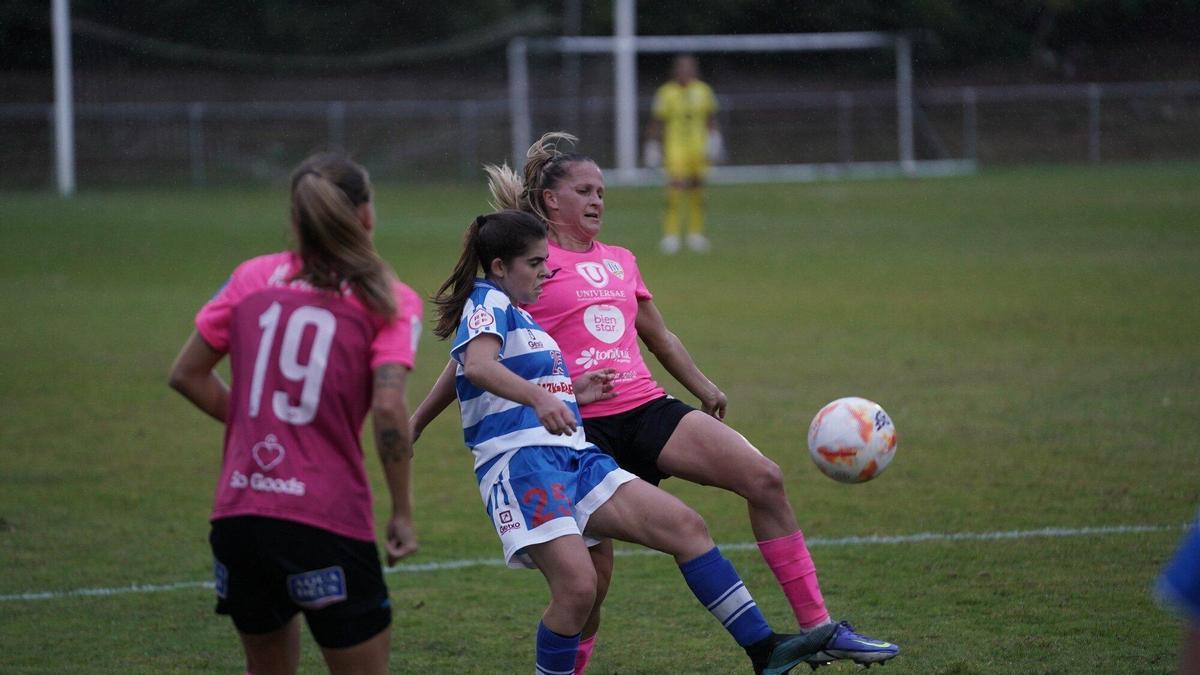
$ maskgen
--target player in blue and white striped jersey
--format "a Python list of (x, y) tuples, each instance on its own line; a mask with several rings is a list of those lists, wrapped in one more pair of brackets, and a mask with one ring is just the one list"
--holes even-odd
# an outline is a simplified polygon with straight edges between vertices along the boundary
[[(535, 303), (548, 273), (547, 229), (539, 219), (525, 212), (505, 211), (477, 218), (468, 229), (463, 252), (454, 271), (437, 293), (439, 320), (434, 334), (443, 339), (454, 336), (451, 356), (458, 364), (454, 378), (467, 444), (472, 450), (481, 494), (503, 546), (508, 566), (539, 568), (551, 589), (551, 600), (537, 631), (535, 672), (547, 675), (573, 674), (580, 633), (597, 599), (597, 572), (589, 547), (611, 556), (610, 537), (639, 544), (673, 555), (694, 595), (750, 655), (755, 673), (782, 674), (816, 655), (832, 633), (833, 626), (800, 635), (779, 635), (772, 631), (732, 565), (715, 546), (701, 517), (677, 498), (627, 472), (585, 440), (576, 395), (586, 402), (610, 395), (612, 371), (595, 371), (572, 382), (556, 343), (516, 303)], [(412, 425), (417, 434), (446, 404), (447, 370), (414, 415)], [(480, 267), (486, 278), (475, 278)]]
[[(466, 443), (475, 455), (475, 469), (493, 465), (498, 456), (513, 448), (540, 445), (563, 446), (582, 451), (592, 446), (585, 439), (570, 377), (556, 342), (535, 323), (528, 313), (514, 305), (504, 289), (489, 279), (475, 279), (473, 289), (462, 310), (462, 316), (450, 354), (458, 363), (455, 382), (457, 397), (460, 403)], [(545, 428), (533, 409), (488, 391), (471, 383), (464, 374), (463, 355), (469, 342), (484, 334), (493, 335), (500, 339), (499, 359), (503, 365), (518, 376), (543, 388), (566, 406), (575, 422), (575, 431), (568, 436), (551, 433)]]

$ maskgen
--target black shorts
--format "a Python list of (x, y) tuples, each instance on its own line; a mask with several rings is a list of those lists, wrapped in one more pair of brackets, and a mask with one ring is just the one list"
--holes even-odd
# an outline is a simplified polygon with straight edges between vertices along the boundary
[(666, 396), (646, 403), (628, 411), (605, 416), (584, 419), (584, 427), (586, 438), (603, 452), (615, 458), (620, 466), (656, 486), (661, 480), (671, 476), (658, 469), (657, 462), (659, 455), (683, 417), (696, 409), (672, 397)]
[(375, 544), (337, 535), (326, 530), (280, 519), (251, 516), (241, 516), (213, 520), (210, 539), (213, 552), (218, 614), (230, 615), (239, 632), (262, 635), (280, 629), (302, 610), (315, 641), (324, 648), (351, 647), (373, 637), (391, 624), (391, 607)]

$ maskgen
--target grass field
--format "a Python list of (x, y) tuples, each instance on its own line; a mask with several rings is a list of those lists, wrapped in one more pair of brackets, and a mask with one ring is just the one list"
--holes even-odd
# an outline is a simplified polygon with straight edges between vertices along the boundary
[[(830, 608), (865, 632), (901, 643), (904, 652), (886, 672), (939, 673), (1170, 672), (1175, 666), (1181, 624), (1154, 604), (1148, 589), (1200, 499), (1200, 164), (1014, 170), (953, 179), (717, 188), (711, 191), (712, 255), (663, 257), (655, 250), (660, 193), (653, 189), (611, 190), (603, 239), (632, 247), (669, 325), (731, 399), (728, 421), (784, 467), (793, 504), (813, 548)], [(210, 588), (27, 599), (20, 594), (208, 580), (207, 518), (219, 459), (221, 430), (165, 387), (166, 372), (196, 312), (239, 260), (285, 246), (286, 193), (278, 190), (84, 193), (70, 201), (25, 192), (0, 195), (0, 631), (0, 672), (241, 672), (240, 650), (227, 620), (213, 616)], [(399, 673), (529, 672), (533, 629), (547, 596), (540, 575), (469, 563), (454, 569), (401, 570), (388, 576), (395, 608), (392, 667)], [(620, 556), (592, 673), (748, 673), (745, 656), (690, 596), (668, 557), (653, 555)], [(496, 561), (500, 552), (478, 498), (454, 413), (433, 424), (417, 447), (416, 504), (423, 549), (411, 562)], [(427, 296), (449, 272), (464, 225), (486, 206), (482, 187), (380, 187), (378, 245), (405, 281)], [(820, 476), (807, 457), (803, 437), (813, 413), (829, 399), (851, 394), (874, 398), (887, 408), (901, 432), (900, 452), (886, 475), (868, 484), (847, 487)], [(669, 480), (665, 485), (703, 513), (719, 543), (752, 541), (741, 500), (715, 490)], [(731, 546), (728, 553), (776, 627), (792, 628), (791, 613), (756, 550)], [(837, 542), (847, 536), (1002, 532), (1152, 525), (1142, 532), (1090, 531), (1075, 536)], [(445, 361), (445, 346), (426, 335), (408, 399), (416, 405)], [(305, 635), (303, 669), (320, 671), (319, 654)], [(372, 452), (367, 463), (379, 490), (379, 470)]]

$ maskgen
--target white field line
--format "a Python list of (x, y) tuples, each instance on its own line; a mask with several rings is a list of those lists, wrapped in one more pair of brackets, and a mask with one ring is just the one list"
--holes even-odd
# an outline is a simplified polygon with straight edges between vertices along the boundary
[[(1189, 526), (1185, 525), (1130, 525), (1072, 528), (1051, 527), (1028, 530), (1018, 530), (972, 533), (945, 533), (929, 532), (904, 535), (875, 535), (832, 538), (816, 537), (805, 539), (809, 547), (877, 545), (882, 544), (907, 544), (928, 542), (993, 541), (1040, 538), (1071, 537), (1091, 537), (1165, 532), (1179, 530)], [(0, 596), (0, 602), (53, 600), (67, 598), (157, 593), (198, 588), (213, 589), (213, 581), (182, 581), (163, 584), (142, 584), (105, 588), (87, 588), (59, 591), (34, 591)], [(497, 557), (421, 563), (406, 563), (384, 569), (388, 574), (444, 571), (478, 567), (503, 567), (503, 561)], [(662, 555), (652, 549), (616, 549), (617, 556), (637, 556)], [(743, 551), (757, 549), (757, 544), (750, 542), (719, 545), (723, 551)]]

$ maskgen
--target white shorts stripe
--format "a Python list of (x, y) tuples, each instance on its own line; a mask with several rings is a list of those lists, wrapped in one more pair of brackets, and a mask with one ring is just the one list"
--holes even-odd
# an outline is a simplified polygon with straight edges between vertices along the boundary
[(723, 625), (732, 620), (731, 617), (741, 609), (748, 603), (753, 604), (753, 599), (748, 590), (743, 585), (739, 583), (736, 590), (728, 595), (717, 604), (710, 608), (710, 611)]

